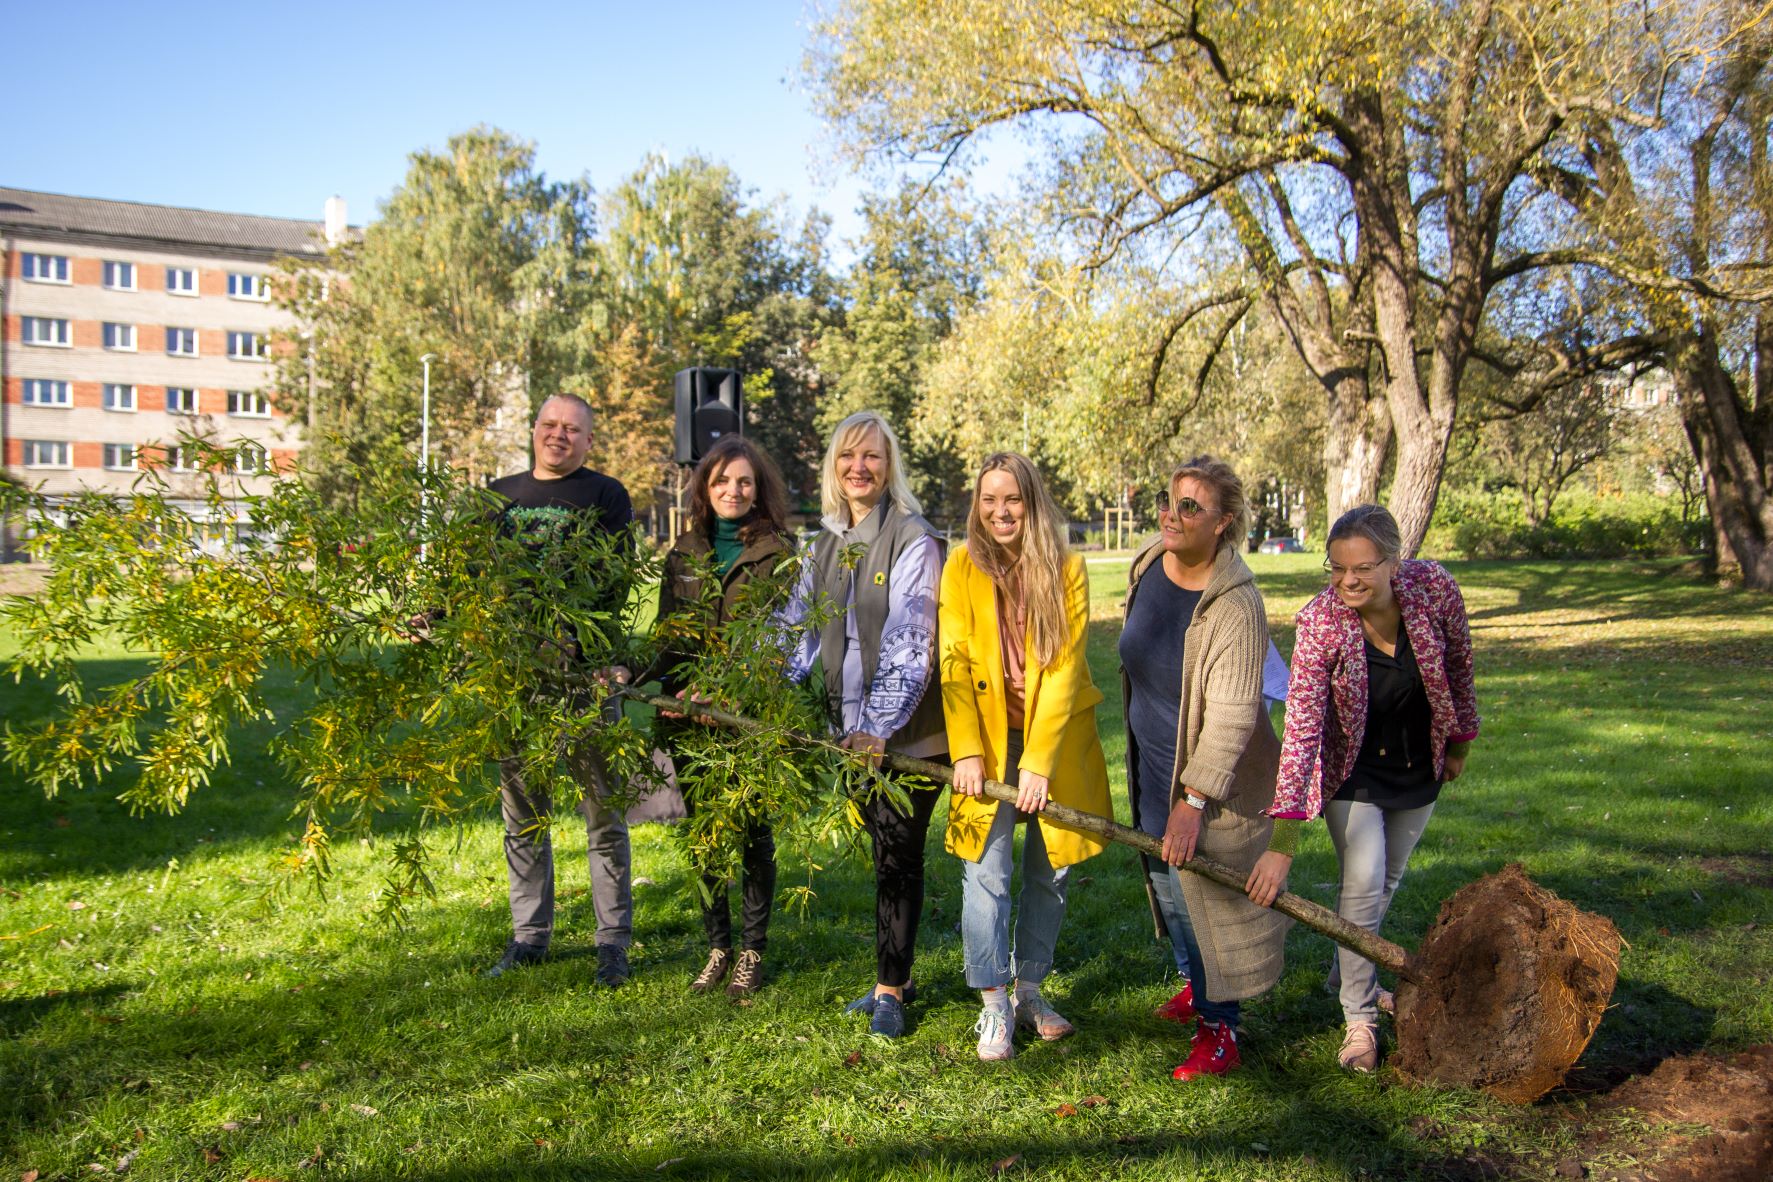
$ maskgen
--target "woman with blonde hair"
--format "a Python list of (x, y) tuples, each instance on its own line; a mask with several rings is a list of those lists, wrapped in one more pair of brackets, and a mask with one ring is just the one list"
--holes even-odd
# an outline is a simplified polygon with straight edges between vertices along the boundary
[[(939, 693), (926, 692), (933, 681), (942, 545), (907, 483), (899, 442), (882, 415), (863, 410), (844, 419), (832, 433), (823, 468), (821, 528), (782, 619), (797, 633), (787, 661), (787, 676), (799, 682), (819, 663), (833, 726), (846, 748), (877, 760), (885, 750), (926, 759), (942, 757), (946, 746)], [(871, 1015), (871, 1032), (888, 1038), (903, 1035), (916, 933), (923, 903), (924, 842), (940, 789), (907, 785), (911, 811), (902, 815), (883, 792), (870, 797), (861, 811), (874, 851), (877, 897), (876, 934), (877, 984), (848, 1008)], [(817, 630), (806, 625), (815, 603), (827, 609), (828, 618)], [(854, 547), (862, 550), (859, 562), (846, 563), (842, 556)]]
[[(1084, 562), (1068, 552), (1063, 519), (1030, 460), (1015, 453), (998, 453), (986, 458), (975, 486), (965, 548), (952, 553), (943, 570), (940, 598), (940, 670), (949, 752), (955, 767), (946, 839), (947, 850), (964, 859), (962, 927), (967, 983), (982, 992), (978, 1056), (987, 1061), (1013, 1057), (1012, 1027), (1026, 1026), (1048, 1041), (1074, 1030), (1041, 994), (1065, 912), (1068, 868), (1106, 848), (1103, 840), (1040, 819), (1049, 800), (1101, 816), (1111, 815), (1104, 757), (1096, 729), (1095, 707), (1104, 697), (1091, 680), (1086, 655), (1089, 597)], [(1012, 944), (1010, 894), (1015, 826), (1026, 819), (1023, 878)], [(1018, 787), (1014, 808), (981, 795), (985, 778)]]
[(1160, 1016), (1181, 1022), (1198, 1018), (1188, 1058), (1172, 1072), (1179, 1081), (1223, 1073), (1239, 1065), (1239, 1002), (1270, 989), (1282, 972), (1286, 919), (1242, 893), (1174, 869), (1197, 852), (1248, 874), (1277, 831), (1265, 812), (1273, 798), (1279, 746), (1263, 697), (1264, 667), (1270, 644), (1263, 600), (1240, 553), (1249, 514), (1242, 483), (1228, 464), (1202, 455), (1176, 469), (1159, 501), (1161, 534), (1133, 559), (1120, 650), (1127, 731), (1127, 778), (1134, 825), (1162, 841), (1163, 862), (1147, 861), (1148, 886), (1158, 930), (1170, 938), (1185, 987), (1159, 1009)]

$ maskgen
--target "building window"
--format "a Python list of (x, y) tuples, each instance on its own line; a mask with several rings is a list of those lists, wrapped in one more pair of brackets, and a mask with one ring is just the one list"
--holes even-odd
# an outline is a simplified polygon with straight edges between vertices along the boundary
[(240, 332), (230, 331), (227, 335), (227, 346), (228, 356), (233, 359), (260, 360), (267, 356), (266, 339), (262, 334), (251, 332)]
[(193, 388), (165, 387), (165, 406), (168, 413), (195, 415), (199, 412), (198, 391)]
[(105, 443), (103, 447), (103, 467), (109, 470), (133, 470), (137, 467), (135, 445), (124, 443)]
[(35, 379), (25, 379), (22, 384), (23, 388), (22, 396), (24, 405), (30, 406), (71, 408), (70, 382), (63, 380)]
[(103, 345), (107, 350), (136, 351), (136, 325), (107, 322), (103, 324)]
[(70, 444), (64, 441), (23, 440), (24, 465), (28, 468), (70, 468)]
[(197, 295), (196, 278), (196, 271), (192, 268), (167, 267), (165, 273), (165, 288), (168, 294), (192, 296)]
[(188, 446), (174, 446), (167, 448), (167, 458), (169, 467), (176, 472), (197, 472), (195, 449)]
[(230, 272), (228, 276), (228, 294), (234, 298), (264, 301), (269, 298), (268, 283), (264, 275), (252, 273)]
[(70, 321), (66, 319), (25, 316), (22, 320), (22, 337), (25, 344), (31, 345), (69, 347), (71, 343)]
[(168, 355), (194, 357), (198, 355), (197, 330), (193, 328), (183, 328), (167, 327), (165, 331), (165, 350)]
[(235, 471), (240, 474), (259, 474), (267, 469), (267, 454), (264, 446), (254, 443), (245, 443), (238, 448), (235, 454)]
[(133, 412), (137, 410), (136, 387), (132, 384), (104, 383), (103, 388), (103, 408), (108, 411)]
[(132, 291), (136, 290), (136, 272), (134, 263), (105, 260), (102, 269), (102, 281), (105, 288), (115, 290)]
[(23, 253), (22, 258), (22, 277), (27, 281), (65, 284), (69, 283), (69, 259), (65, 256), (30, 253)]
[(267, 397), (261, 393), (248, 391), (230, 390), (227, 394), (227, 413), (232, 416), (245, 417), (269, 417), (270, 409)]

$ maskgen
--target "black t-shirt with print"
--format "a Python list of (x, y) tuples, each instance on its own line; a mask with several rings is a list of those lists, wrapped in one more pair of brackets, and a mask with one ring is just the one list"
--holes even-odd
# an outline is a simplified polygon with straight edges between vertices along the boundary
[[(549, 480), (539, 479), (527, 471), (497, 479), (488, 487), (508, 502), (499, 515), (500, 528), (542, 556), (554, 546), (568, 545), (586, 529), (616, 535), (633, 524), (631, 497), (619, 480), (584, 467), (566, 476)], [(619, 609), (629, 590), (624, 580), (612, 580), (597, 596), (612, 611)]]

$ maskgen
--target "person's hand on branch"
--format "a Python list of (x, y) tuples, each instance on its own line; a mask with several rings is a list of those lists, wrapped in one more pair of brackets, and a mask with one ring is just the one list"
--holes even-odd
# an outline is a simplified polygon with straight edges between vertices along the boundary
[(872, 768), (878, 768), (885, 750), (885, 739), (864, 732), (858, 731), (848, 735), (839, 743), (842, 748), (867, 756), (868, 765)]
[(1049, 777), (1026, 769), (1019, 769), (1019, 775), (1017, 805), (1019, 811), (1027, 813), (1039, 812), (1044, 809), (1048, 801)]
[(1202, 824), (1203, 809), (1190, 804), (1186, 790), (1173, 806), (1166, 825), (1162, 841), (1163, 860), (1174, 866), (1179, 866), (1194, 856)]
[(1268, 907), (1286, 890), (1292, 859), (1291, 855), (1268, 849), (1259, 857), (1252, 869), (1246, 884), (1246, 891), (1251, 900), (1259, 906)]
[(952, 791), (957, 794), (976, 797), (982, 794), (984, 779), (984, 766), (982, 756), (969, 756), (956, 761), (953, 768)]
[(611, 665), (594, 670), (592, 676), (599, 685), (607, 688), (613, 685), (619, 687), (628, 685), (631, 678), (631, 671), (623, 665)]

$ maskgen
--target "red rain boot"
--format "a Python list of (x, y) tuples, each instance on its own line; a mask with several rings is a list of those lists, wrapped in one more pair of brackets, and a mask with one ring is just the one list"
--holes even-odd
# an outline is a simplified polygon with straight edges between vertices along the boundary
[(1185, 1081), (1208, 1075), (1222, 1075), (1239, 1066), (1241, 1061), (1234, 1033), (1228, 1025), (1210, 1023), (1203, 1019), (1199, 1023), (1193, 1039), (1191, 1052), (1186, 1061), (1173, 1070), (1173, 1079)]

